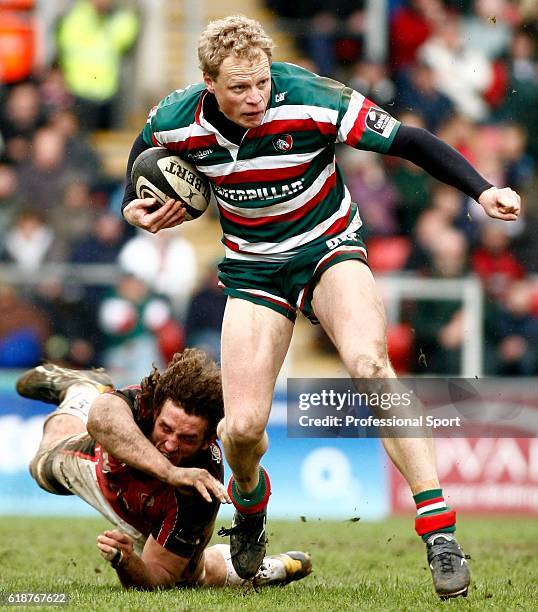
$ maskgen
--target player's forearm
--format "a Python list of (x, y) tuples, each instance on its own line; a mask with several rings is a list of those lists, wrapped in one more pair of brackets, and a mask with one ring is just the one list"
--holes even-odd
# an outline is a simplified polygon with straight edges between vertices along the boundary
[(172, 588), (176, 583), (175, 577), (170, 574), (160, 566), (144, 562), (142, 558), (135, 553), (132, 553), (129, 558), (121, 562), (116, 571), (123, 586), (127, 588), (134, 588), (144, 590), (150, 590), (158, 588)]
[(127, 403), (114, 395), (104, 394), (95, 399), (89, 414), (87, 429), (91, 436), (108, 452), (116, 459), (147, 474), (166, 482), (173, 468), (172, 464), (163, 456), (142, 432), (135, 422)]
[(492, 186), (458, 151), (426, 130), (401, 125), (388, 153), (411, 161), (423, 169), (435, 178), (458, 189), (467, 195), (478, 201), (479, 196), (486, 190)]

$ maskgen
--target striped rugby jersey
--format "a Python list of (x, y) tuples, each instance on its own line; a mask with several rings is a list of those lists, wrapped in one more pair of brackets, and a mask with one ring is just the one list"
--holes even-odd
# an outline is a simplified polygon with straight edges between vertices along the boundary
[(253, 261), (284, 260), (294, 255), (299, 248), (318, 239), (326, 239), (346, 229), (354, 212), (349, 194), (335, 160), (335, 145), (344, 143), (356, 148), (384, 153), (388, 151), (400, 124), (393, 118), (359, 93), (333, 80), (319, 76), (290, 63), (273, 63), (271, 67), (272, 86), (269, 104), (261, 125), (247, 130), (239, 145), (229, 142), (205, 119), (203, 104), (205, 96), (210, 95), (202, 82), (171, 93), (152, 109), (142, 136), (148, 145), (166, 147), (197, 167), (210, 180), (220, 214), (226, 257)]

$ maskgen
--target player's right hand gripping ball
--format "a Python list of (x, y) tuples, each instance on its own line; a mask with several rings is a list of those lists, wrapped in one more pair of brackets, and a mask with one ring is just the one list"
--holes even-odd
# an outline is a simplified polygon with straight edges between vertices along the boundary
[(156, 198), (159, 205), (163, 204), (170, 198), (183, 201), (186, 209), (185, 221), (189, 221), (198, 217), (206, 210), (209, 204), (211, 192), (209, 183), (205, 177), (199, 173), (195, 167), (177, 156), (171, 154), (165, 147), (153, 147), (142, 152), (136, 159), (133, 165), (131, 175), (132, 182), (138, 198)]

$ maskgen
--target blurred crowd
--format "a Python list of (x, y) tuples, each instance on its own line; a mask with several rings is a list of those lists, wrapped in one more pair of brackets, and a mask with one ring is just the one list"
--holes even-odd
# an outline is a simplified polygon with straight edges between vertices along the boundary
[[(485, 373), (492, 375), (532, 375), (538, 373), (538, 257), (536, 234), (538, 230), (537, 168), (538, 151), (538, 3), (530, 0), (393, 0), (389, 2), (387, 61), (368, 59), (365, 41), (366, 2), (332, 0), (328, 2), (266, 0), (268, 7), (280, 16), (280, 25), (294, 34), (305, 67), (349, 84), (407, 124), (428, 129), (462, 153), (494, 186), (511, 186), (522, 195), (523, 214), (519, 222), (505, 223), (487, 218), (478, 204), (454, 189), (438, 183), (410, 162), (342, 148), (339, 155), (353, 200), (359, 203), (365, 227), (371, 267), (379, 272), (413, 273), (428, 278), (455, 279), (475, 274), (484, 285)], [(466, 333), (461, 301), (417, 300), (403, 304), (401, 320), (389, 328), (389, 353), (399, 372), (430, 372), (457, 375), (461, 366), (461, 349)], [(329, 347), (324, 337), (320, 336), (320, 345)]]
[[(30, 367), (45, 358), (76, 367), (105, 366), (135, 379), (146, 375), (152, 363), (163, 366), (173, 353), (187, 345), (203, 346), (218, 359), (220, 326), (225, 300), (217, 286), (215, 272), (199, 270), (192, 244), (177, 230), (164, 231), (155, 236), (137, 232), (123, 220), (120, 212), (124, 182), (106, 174), (91, 137), (95, 131), (117, 127), (117, 103), (120, 85), (121, 60), (135, 42), (140, 20), (132, 8), (110, 0), (75, 0), (58, 19), (54, 26), (55, 56), (47, 67), (35, 62), (6, 71), (14, 65), (0, 55), (0, 175), (0, 264), (11, 264), (18, 271), (17, 283), (4, 281), (0, 272), (0, 368)], [(73, 276), (43, 274), (46, 264), (102, 264), (115, 267), (112, 275), (97, 275), (90, 285)], [(22, 0), (0, 4), (0, 24), (6, 24), (6, 14), (21, 21), (32, 13), (33, 1)]]
[[(485, 216), (478, 205), (455, 190), (437, 182), (410, 162), (342, 148), (338, 153), (353, 199), (360, 204), (372, 268), (377, 272), (446, 279), (476, 275), (484, 285), (485, 373), (493, 375), (532, 375), (538, 373), (538, 283), (536, 168), (538, 160), (538, 4), (521, 0), (394, 0), (390, 3), (388, 59), (384, 62), (369, 60), (364, 51), (365, 3), (357, 1), (316, 2), (265, 0), (294, 36), (305, 67), (348, 83), (408, 124), (427, 128), (461, 152), (492, 184), (510, 186), (522, 194), (524, 213), (516, 223), (494, 222)], [(55, 26), (56, 55), (48, 65), (1, 72), (0, 91), (0, 264), (12, 264), (20, 274), (17, 283), (0, 280), (0, 368), (28, 367), (45, 358), (77, 367), (103, 365), (141, 377), (152, 362), (163, 365), (172, 353), (186, 345), (204, 347), (218, 360), (220, 328), (225, 299), (217, 285), (215, 267), (200, 271), (193, 246), (178, 229), (153, 235), (135, 232), (120, 216), (123, 182), (106, 174), (90, 137), (94, 131), (117, 127), (117, 104), (122, 60), (135, 43), (140, 19), (130, 6), (109, 0), (74, 0)], [(465, 331), (461, 301), (415, 300), (403, 304), (401, 319), (388, 329), (391, 359), (400, 372), (458, 374)], [(71, 275), (65, 279), (39, 275), (45, 263), (116, 265), (117, 282), (96, 279), (90, 285)], [(32, 0), (13, 0), (12, 12), (31, 11)], [(73, 36), (82, 25), (95, 36)], [(85, 83), (81, 76), (96, 73), (98, 82)], [(328, 346), (320, 335), (319, 347)]]

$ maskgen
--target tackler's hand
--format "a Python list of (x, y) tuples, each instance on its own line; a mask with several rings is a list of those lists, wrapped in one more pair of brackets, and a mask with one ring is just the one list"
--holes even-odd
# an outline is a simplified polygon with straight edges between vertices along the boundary
[(177, 467), (173, 470), (166, 481), (173, 486), (187, 493), (191, 493), (197, 491), (206, 501), (211, 502), (213, 498), (221, 503), (231, 503), (230, 499), (225, 486), (218, 480), (211, 475), (207, 470), (199, 468), (185, 468)]
[(478, 201), (483, 207), (485, 211), (490, 217), (508, 221), (516, 221), (520, 213), (521, 205), (521, 199), (517, 192), (509, 188), (504, 188), (500, 189), (495, 187), (491, 187), (483, 192), (479, 197)]
[(130, 224), (148, 231), (154, 234), (163, 229), (174, 227), (180, 225), (185, 220), (185, 210), (183, 202), (180, 200), (169, 199), (162, 206), (155, 198), (134, 199), (123, 209), (123, 214), (125, 218)]
[(134, 547), (132, 538), (126, 534), (116, 529), (105, 531), (97, 537), (97, 546), (102, 557), (112, 565), (115, 569), (122, 563), (126, 562), (133, 553)]

